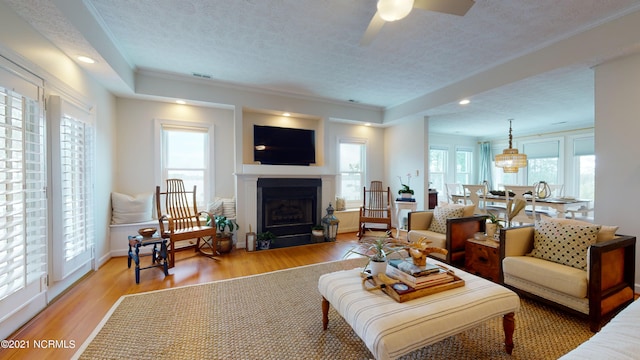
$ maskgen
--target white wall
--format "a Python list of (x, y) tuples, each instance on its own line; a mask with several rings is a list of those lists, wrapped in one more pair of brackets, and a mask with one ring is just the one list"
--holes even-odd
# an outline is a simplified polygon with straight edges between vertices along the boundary
[(160, 185), (154, 174), (154, 157), (157, 152), (154, 134), (154, 120), (159, 119), (192, 122), (210, 123), (214, 125), (214, 154), (216, 166), (214, 172), (215, 195), (223, 197), (234, 197), (234, 184), (234, 110), (191, 105), (182, 105), (174, 103), (124, 98), (118, 98), (116, 119), (117, 133), (117, 145), (115, 149), (117, 164), (114, 174), (114, 191), (129, 194), (134, 194), (154, 192), (156, 186)]
[(390, 185), (392, 191), (395, 197), (399, 189), (401, 188), (399, 176), (401, 176), (403, 184), (407, 182), (407, 174), (411, 174), (410, 186), (414, 191), (414, 197), (418, 203), (417, 209), (428, 209), (428, 175), (426, 166), (428, 154), (426, 150), (428, 129), (427, 120), (423, 118), (417, 118), (415, 119), (407, 120), (385, 129), (384, 145), (385, 149), (386, 180)]
[[(595, 118), (596, 185), (595, 222), (601, 224), (620, 225), (618, 233), (636, 236), (640, 236), (640, 223), (638, 219), (638, 206), (640, 202), (640, 143), (638, 137), (640, 133), (640, 55), (634, 55), (605, 63), (595, 68)], [(640, 251), (636, 250), (636, 284), (640, 278)]]

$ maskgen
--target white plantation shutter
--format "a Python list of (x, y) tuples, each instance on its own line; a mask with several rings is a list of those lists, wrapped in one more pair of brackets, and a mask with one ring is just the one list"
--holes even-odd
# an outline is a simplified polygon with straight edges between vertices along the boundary
[(47, 211), (46, 186), (45, 128), (39, 99), (41, 80), (24, 73), (4, 60), (0, 58), (0, 320), (23, 305), (28, 301), (45, 290), (40, 286), (40, 278), (47, 273)]
[(52, 196), (54, 212), (53, 219), (53, 274), (55, 280), (61, 280), (91, 260), (94, 241), (93, 202), (93, 148), (94, 144), (93, 127), (90, 114), (56, 96), (50, 96), (49, 111), (52, 129), (52, 142), (59, 144), (59, 149), (53, 148), (52, 153), (53, 164), (52, 175), (52, 188), (61, 190)]

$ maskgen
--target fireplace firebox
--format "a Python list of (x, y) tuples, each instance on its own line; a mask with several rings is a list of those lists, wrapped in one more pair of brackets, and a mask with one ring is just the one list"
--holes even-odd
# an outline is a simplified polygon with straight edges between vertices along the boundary
[(321, 203), (320, 205), (322, 183), (320, 179), (292, 178), (259, 178), (257, 185), (257, 208), (258, 232), (264, 232), (269, 231), (278, 237), (272, 247), (276, 248), (308, 244), (312, 242), (311, 231), (312, 226), (320, 223), (321, 215)]

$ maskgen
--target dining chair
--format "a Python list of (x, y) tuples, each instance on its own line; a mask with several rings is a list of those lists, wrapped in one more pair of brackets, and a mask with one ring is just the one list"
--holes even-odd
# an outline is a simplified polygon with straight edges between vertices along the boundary
[(445, 186), (446, 194), (447, 198), (447, 202), (452, 203), (456, 203), (453, 198), (453, 195), (459, 195), (463, 194), (461, 191), (462, 189), (460, 184), (456, 183), (446, 183)]
[(487, 194), (485, 185), (477, 185), (465, 184), (462, 185), (464, 197), (464, 205), (475, 204), (475, 214), (479, 214), (484, 215), (487, 213), (486, 204), (486, 194)]
[(509, 227), (516, 223), (521, 224), (531, 224), (535, 223), (538, 216), (539, 216), (536, 212), (536, 200), (534, 195), (535, 191), (535, 186), (508, 185), (504, 184), (507, 207), (506, 212), (507, 217), (506, 219)]

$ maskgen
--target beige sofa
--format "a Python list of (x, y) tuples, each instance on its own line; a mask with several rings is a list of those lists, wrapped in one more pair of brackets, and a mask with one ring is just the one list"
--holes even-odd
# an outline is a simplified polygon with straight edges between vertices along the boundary
[[(636, 237), (615, 234), (617, 227), (595, 225), (596, 234), (587, 236), (582, 232), (593, 231), (594, 225), (576, 220), (560, 219), (549, 219), (538, 222), (534, 230), (534, 225), (503, 229), (500, 235), (500, 250), (502, 262), (502, 283), (524, 295), (558, 306), (575, 313), (588, 316), (591, 330), (595, 332), (599, 330), (603, 320), (608, 319), (633, 300), (634, 294), (635, 254)], [(543, 236), (547, 228), (555, 230), (557, 234), (564, 234), (550, 241), (556, 248), (545, 247)], [(578, 238), (588, 241), (582, 247), (574, 245)], [(532, 252), (537, 231), (537, 253)], [(582, 259), (584, 267), (580, 268), (578, 263), (570, 263)], [(552, 262), (544, 257), (554, 258)]]
[(485, 232), (486, 226), (486, 216), (474, 216), (473, 213), (475, 206), (467, 206), (463, 210), (459, 217), (454, 217), (442, 219), (443, 226), (437, 227), (431, 225), (435, 221), (434, 214), (437, 218), (438, 206), (434, 210), (410, 212), (408, 215), (408, 229), (407, 240), (414, 243), (424, 237), (431, 241), (431, 246), (445, 249), (449, 252), (445, 255), (437, 253), (432, 253), (429, 255), (445, 262), (454, 265), (463, 266), (466, 240), (473, 237), (476, 232)]
[(635, 301), (617, 315), (596, 334), (588, 340), (580, 345), (575, 349), (561, 357), (560, 360), (608, 359), (637, 359), (640, 353), (640, 301)]

